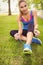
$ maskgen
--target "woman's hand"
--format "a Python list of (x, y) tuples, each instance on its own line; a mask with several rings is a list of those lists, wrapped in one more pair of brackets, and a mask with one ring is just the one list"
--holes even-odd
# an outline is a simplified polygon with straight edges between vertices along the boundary
[(16, 40), (20, 39), (20, 37), (19, 33), (16, 33), (14, 36)]
[(40, 31), (38, 30), (38, 26), (37, 24), (34, 28), (34, 33), (37, 38), (40, 34)]
[(38, 30), (34, 30), (35, 37), (38, 37), (40, 35), (40, 31)]

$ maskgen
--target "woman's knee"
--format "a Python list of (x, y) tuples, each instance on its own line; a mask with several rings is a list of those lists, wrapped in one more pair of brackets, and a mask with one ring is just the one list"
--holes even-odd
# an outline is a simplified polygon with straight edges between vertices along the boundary
[(32, 35), (34, 34), (32, 32), (28, 32), (27, 35), (27, 36)]
[(11, 36), (14, 37), (14, 30), (11, 30), (10, 33)]
[(15, 34), (18, 33), (18, 30), (12, 30), (11, 29), (10, 34), (13, 38)]

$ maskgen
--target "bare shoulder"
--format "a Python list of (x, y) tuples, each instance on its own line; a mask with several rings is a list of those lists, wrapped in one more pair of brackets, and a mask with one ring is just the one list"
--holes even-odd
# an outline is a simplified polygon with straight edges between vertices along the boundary
[(21, 15), (20, 13), (17, 17), (17, 21), (20, 21)]
[(36, 16), (37, 15), (37, 11), (35, 10), (32, 11), (33, 16)]

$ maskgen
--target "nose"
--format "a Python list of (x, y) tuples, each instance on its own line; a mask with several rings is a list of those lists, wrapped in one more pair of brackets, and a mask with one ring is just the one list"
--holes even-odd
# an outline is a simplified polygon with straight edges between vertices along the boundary
[(24, 7), (23, 10), (26, 10), (26, 7)]

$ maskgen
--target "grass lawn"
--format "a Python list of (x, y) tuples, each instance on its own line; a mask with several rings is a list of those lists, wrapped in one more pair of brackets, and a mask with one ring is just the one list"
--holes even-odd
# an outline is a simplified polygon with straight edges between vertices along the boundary
[(32, 55), (23, 55), (23, 51), (22, 53), (23, 49), (23, 44), (25, 43), (22, 44), (18, 41), (17, 41), (10, 36), (10, 30), (14, 29), (18, 29), (18, 25), (16, 21), (17, 16), (16, 15), (14, 16), (0, 16), (0, 65), (43, 65), (43, 19), (42, 19), (38, 17), (38, 19), (39, 29), (41, 33), (39, 37), (42, 41), (42, 45), (41, 46), (34, 43), (32, 43), (32, 48), (33, 52)]

